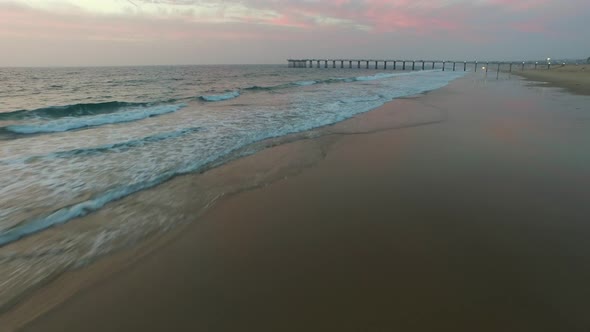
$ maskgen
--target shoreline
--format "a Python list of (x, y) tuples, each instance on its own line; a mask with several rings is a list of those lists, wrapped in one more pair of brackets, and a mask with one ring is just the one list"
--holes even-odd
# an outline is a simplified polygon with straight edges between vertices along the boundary
[[(45, 318), (62, 315), (67, 305), (78, 300), (83, 302), (82, 298), (86, 296), (101, 296), (97, 288), (121, 285), (131, 286), (121, 279), (148, 265), (161, 266), (165, 260), (154, 263), (155, 257), (166, 257), (173, 261), (175, 256), (165, 253), (178, 242), (186, 242), (189, 236), (197, 237), (211, 245), (218, 245), (197, 234), (203, 229), (210, 234), (221, 234), (230, 235), (229, 239), (241, 240), (228, 226), (237, 226), (228, 221), (241, 214), (227, 216), (230, 212), (226, 209), (228, 205), (248, 211), (248, 204), (240, 203), (245, 197), (257, 196), (269, 190), (279, 193), (289, 192), (283, 187), (295, 184), (310, 173), (319, 172), (323, 175), (313, 180), (326, 181), (332, 185), (340, 185), (338, 181), (322, 180), (327, 175), (326, 171), (351, 175), (359, 170), (366, 169), (360, 174), (365, 174), (367, 165), (357, 160), (344, 157), (339, 151), (351, 149), (362, 156), (366, 154), (372, 158), (376, 158), (375, 153), (371, 151), (363, 152), (365, 143), (370, 142), (379, 144), (379, 148), (384, 149), (392, 143), (392, 147), (401, 153), (408, 153), (400, 142), (384, 141), (383, 136), (398, 136), (408, 139), (413, 134), (399, 134), (401, 128), (415, 128), (407, 132), (426, 132), (425, 137), (437, 137), (440, 129), (432, 133), (428, 130), (434, 124), (445, 124), (452, 109), (441, 107), (437, 103), (431, 104), (433, 100), (445, 104), (449, 103), (450, 96), (462, 94), (466, 87), (465, 81), (473, 79), (468, 76), (457, 80), (445, 87), (417, 97), (397, 99), (384, 105), (379, 108), (333, 125), (314, 130), (320, 134), (286, 143), (268, 147), (256, 153), (230, 162), (201, 174), (189, 174), (160, 186), (166, 186), (176, 193), (190, 193), (191, 185), (178, 189), (180, 185), (197, 178), (215, 180), (225, 176), (233, 177), (233, 185), (254, 176), (253, 186), (223, 197), (201, 217), (196, 216), (196, 210), (184, 210), (183, 214), (200, 221), (181, 225), (169, 233), (157, 237), (154, 243), (143, 242), (137, 247), (104, 257), (89, 266), (76, 271), (67, 272), (26, 299), (7, 313), (4, 317), (0, 316), (0, 325), (5, 326), (14, 326), (23, 325), (25, 320), (41, 317), (41, 321)], [(34, 311), (35, 301), (55, 308), (42, 316), (29, 314)], [(388, 179), (385, 169), (377, 166), (370, 171), (378, 171), (373, 177), (364, 178), (371, 180)], [(59, 305), (46, 303), (58, 293), (67, 298)], [(71, 291), (72, 296), (64, 295), (60, 285), (77, 283)], [(369, 189), (356, 180), (351, 179), (357, 189), (362, 188), (365, 195)], [(254, 222), (255, 226), (269, 228), (271, 224)], [(360, 217), (360, 210), (348, 210), (353, 216)], [(342, 161), (350, 163), (347, 167), (335, 166)], [(289, 251), (278, 243), (268, 245)], [(162, 192), (162, 188), (159, 186), (151, 190), (155, 193)], [(306, 232), (299, 231), (300, 235), (310, 234), (311, 229), (306, 228)], [(387, 158), (387, 165), (394, 166), (395, 162)], [(210, 220), (222, 220), (220, 227)], [(182, 270), (181, 262), (171, 264)], [(410, 152), (412, 158), (423, 158)], [(132, 324), (119, 317), (121, 323)], [(167, 278), (160, 271), (158, 278)], [(330, 164), (323, 168), (317, 165), (326, 163)], [(183, 289), (181, 285), (167, 287)], [(254, 197), (254, 202), (260, 202), (260, 198)], [(245, 231), (244, 226), (239, 226), (240, 231)], [(476, 91), (483, 98), (481, 89)], [(290, 227), (282, 221), (281, 226)], [(144, 285), (150, 282), (141, 280)], [(47, 307), (39, 309), (44, 312)], [(156, 277), (145, 277), (152, 280)], [(35, 325), (43, 330), (42, 326)], [(407, 246), (411, 243), (401, 244)], [(320, 268), (314, 265), (314, 269)], [(380, 227), (384, 225), (375, 224)]]
[[(189, 213), (182, 213), (178, 219), (161, 231), (138, 235), (136, 239), (97, 257), (88, 264), (73, 266), (69, 264), (12, 299), (0, 308), (0, 325), (5, 326), (19, 325), (57, 305), (73, 294), (106, 277), (126, 269), (126, 265), (139, 261), (143, 258), (181, 234), (183, 229), (191, 224), (218, 202), (241, 193), (258, 188), (297, 174), (314, 165), (324, 157), (321, 149), (310, 155), (307, 151), (295, 151), (298, 155), (292, 155), (293, 151), (282, 146), (336, 135), (361, 134), (432, 124), (429, 119), (424, 124), (420, 118), (405, 114), (392, 115), (393, 127), (377, 125), (368, 132), (363, 132), (353, 129), (345, 129), (345, 132), (333, 132), (332, 127), (347, 128), (346, 122), (356, 123), (357, 118), (376, 111), (382, 107), (360, 114), (340, 122), (305, 131), (263, 140), (243, 147), (212, 163), (199, 171), (175, 176), (170, 180), (119, 199), (86, 216), (77, 218), (76, 222), (61, 224), (57, 228), (85, 229), (98, 224), (103, 220), (117, 219), (126, 206), (144, 205), (146, 209), (153, 209), (147, 205), (155, 205), (161, 195), (168, 196), (173, 192), (194, 190), (191, 185), (201, 186), (211, 191), (204, 195), (198, 195), (171, 206), (164, 206), (165, 209), (191, 206)], [(36, 243), (59, 241), (60, 232), (52, 228), (32, 235), (4, 246), (20, 248), (32, 247)], [(36, 313), (19, 314), (25, 302), (28, 307), (30, 302), (39, 303), (30, 305)], [(428, 91), (417, 95), (398, 98), (385, 104), (399, 100), (419, 98), (433, 91)], [(278, 158), (272, 155), (277, 149), (289, 154)], [(253, 163), (248, 160), (254, 155), (264, 155)], [(221, 179), (228, 173), (234, 174), (228, 179)], [(188, 186), (185, 179), (193, 179)], [(249, 174), (239, 174), (245, 169)], [(96, 270), (101, 273), (89, 272)]]
[(513, 74), (523, 77), (528, 81), (537, 82), (533, 84), (549, 87), (563, 88), (565, 90), (574, 94), (583, 95), (590, 95), (590, 64), (581, 64), (579, 65), (568, 65), (562, 66), (560, 65), (548, 70), (541, 68), (535, 70), (519, 71), (513, 72)]
[[(0, 290), (0, 313), (7, 310), (21, 299), (54, 279), (65, 271), (81, 268), (90, 264), (100, 257), (109, 255), (116, 251), (128, 249), (160, 232), (165, 233), (177, 226), (191, 222), (195, 215), (199, 215), (222, 196), (256, 187), (268, 180), (265, 174), (253, 174), (254, 176), (236, 176), (227, 179), (211, 176), (200, 178), (191, 184), (200, 188), (199, 192), (174, 178), (184, 176), (180, 173), (166, 179), (174, 185), (163, 186), (150, 184), (130, 195), (123, 193), (123, 197), (108, 204), (107, 208), (101, 208), (84, 216), (76, 218), (74, 222), (68, 222), (49, 228), (3, 246), (0, 256), (0, 274), (7, 275)], [(205, 164), (198, 172), (191, 172), (182, 174), (201, 174), (228, 162), (254, 153), (269, 146), (274, 146), (320, 134), (322, 130), (331, 125), (325, 125), (310, 131), (298, 132), (256, 142), (231, 151), (225, 151), (229, 154)], [(301, 161), (297, 161), (290, 165), (283, 165), (282, 168), (294, 169), (300, 166)], [(266, 169), (250, 171), (263, 173), (273, 169), (276, 165), (265, 165)], [(182, 210), (185, 206), (190, 206), (190, 213), (181, 214), (174, 211)], [(178, 195), (179, 190), (191, 196)], [(365, 105), (356, 110), (366, 111)], [(303, 163), (312, 162), (306, 159)], [(66, 211), (70, 207), (57, 212)]]

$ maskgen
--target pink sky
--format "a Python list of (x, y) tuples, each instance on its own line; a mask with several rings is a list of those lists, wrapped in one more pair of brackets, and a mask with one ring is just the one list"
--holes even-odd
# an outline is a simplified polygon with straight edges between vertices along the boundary
[(282, 1), (264, 0), (221, 1), (199, 0), (0, 0), (0, 66), (95, 65), (156, 64), (271, 63), (284, 63), (286, 58), (426, 58), (467, 60), (474, 59), (499, 59), (510, 60), (570, 57), (578, 58), (590, 56), (587, 21), (590, 16), (590, 0), (433, 0), (427, 1), (411, 0), (286, 0)]

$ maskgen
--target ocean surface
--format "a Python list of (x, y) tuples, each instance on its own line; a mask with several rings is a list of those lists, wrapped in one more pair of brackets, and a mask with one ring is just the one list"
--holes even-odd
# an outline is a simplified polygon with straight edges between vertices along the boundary
[[(387, 70), (361, 69), (289, 68), (277, 65), (236, 65), (232, 66), (171, 66), (72, 68), (0, 68), (0, 247), (16, 242), (33, 234), (96, 211), (110, 202), (161, 183), (177, 175), (201, 170), (236, 150), (262, 140), (299, 132), (335, 123), (375, 108), (395, 98), (417, 94), (442, 87), (465, 73), (434, 70), (407, 72)], [(11, 258), (0, 253), (0, 264)]]

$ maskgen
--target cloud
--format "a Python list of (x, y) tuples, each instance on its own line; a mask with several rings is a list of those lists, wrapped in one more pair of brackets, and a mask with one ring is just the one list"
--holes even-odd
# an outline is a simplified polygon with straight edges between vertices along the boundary
[[(548, 53), (552, 49), (584, 54), (589, 52), (583, 31), (590, 13), (590, 2), (586, 0), (564, 0), (559, 2), (547, 0), (271, 0), (16, 0), (0, 0), (0, 35), (5, 45), (35, 47), (33, 43), (59, 41), (60, 45), (72, 45), (76, 42), (97, 43), (104, 49), (108, 46), (121, 49), (122, 44), (148, 45), (154, 48), (173, 45), (177, 53), (189, 49), (194, 54), (207, 54), (213, 61), (221, 59), (213, 54), (227, 49), (227, 62), (256, 61), (246, 60), (238, 54), (250, 52), (249, 47), (257, 47), (260, 52), (251, 52), (252, 56), (261, 56), (263, 50), (279, 61), (287, 56), (303, 55), (316, 56), (367, 56), (382, 57), (390, 54), (425, 57), (431, 57), (435, 54), (458, 58), (465, 56), (473, 57), (503, 52), (520, 58), (539, 53)], [(6, 52), (12, 54), (11, 62), (19, 58), (17, 49)], [(0, 64), (9, 62), (7, 54), (0, 54)]]
[[(282, 1), (264, 0), (239, 1), (183, 0), (39, 0), (14, 0), (10, 2), (25, 9), (37, 11), (52, 15), (84, 16), (156, 20), (173, 20), (198, 24), (208, 23), (215, 24), (237, 23), (265, 25), (303, 29), (322, 29), (339, 28), (345, 30), (358, 30), (370, 33), (383, 33), (395, 31), (405, 31), (423, 34), (427, 32), (455, 32), (480, 30), (479, 25), (473, 18), (484, 15), (495, 18), (484, 27), (501, 29), (508, 22), (518, 26), (524, 18), (552, 10), (558, 15), (563, 5), (547, 0), (441, 0), (437, 1), (403, 0), (328, 0), (316, 1), (286, 0)], [(542, 32), (542, 28), (538, 27), (528, 32)]]

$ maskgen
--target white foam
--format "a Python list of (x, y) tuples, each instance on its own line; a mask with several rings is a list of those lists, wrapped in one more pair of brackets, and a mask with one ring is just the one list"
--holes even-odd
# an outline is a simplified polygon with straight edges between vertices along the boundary
[(389, 74), (383, 73), (379, 73), (371, 76), (360, 76), (355, 78), (355, 80), (360, 81), (368, 81), (381, 79), (388, 78), (396, 76), (396, 74)]
[(62, 132), (75, 129), (105, 125), (126, 122), (136, 121), (158, 115), (174, 112), (186, 106), (185, 104), (178, 104), (176, 105), (164, 105), (147, 107), (124, 112), (113, 113), (93, 116), (75, 117), (64, 118), (57, 120), (44, 122), (33, 124), (15, 125), (7, 126), (6, 129), (12, 132), (22, 134), (48, 133), (55, 132)]
[(317, 81), (297, 81), (299, 82), (295, 82), (294, 84), (300, 86), (306, 86), (313, 85), (317, 83)]
[(416, 71), (397, 73), (378, 73), (374, 75), (368, 76), (360, 76), (355, 78), (354, 80), (359, 81), (370, 81), (383, 79), (395, 77), (406, 76), (410, 76), (426, 74), (437, 72), (442, 71), (440, 70), (434, 69), (436, 70), (426, 70)]
[[(0, 243), (7, 243), (24, 236), (100, 208), (108, 202), (157, 184), (177, 174), (195, 171), (235, 150), (260, 140), (285, 135), (331, 124), (373, 109), (393, 99), (439, 88), (464, 74), (436, 72), (422, 76), (417, 73), (394, 79), (386, 79), (401, 74), (384, 74), (371, 76), (383, 79), (378, 82), (327, 85), (316, 94), (310, 95), (294, 89), (292, 93), (266, 95), (273, 103), (245, 104), (239, 107), (217, 108), (215, 112), (181, 112), (158, 119), (151, 128), (155, 131), (151, 136), (158, 137), (170, 135), (165, 131), (176, 132), (178, 124), (204, 128), (189, 135), (180, 135), (172, 140), (157, 140), (152, 144), (136, 144), (131, 140), (133, 147), (128, 149), (113, 145), (113, 153), (77, 154), (72, 158), (48, 158), (24, 164), (0, 164), (0, 178), (4, 181), (0, 191), (0, 214), (6, 218), (17, 220), (19, 225), (0, 234)], [(128, 126), (102, 127), (91, 129), (93, 138), (99, 134), (110, 137), (113, 130), (134, 130), (145, 125), (138, 122)], [(84, 150), (109, 147), (103, 144), (84, 147), (89, 135), (85, 132), (67, 133), (67, 141), (76, 140), (84, 145), (75, 148)], [(22, 197), (26, 205), (20, 205), (16, 211), (10, 210), (12, 197)], [(29, 140), (58, 140), (60, 135), (41, 137), (30, 136)], [(41, 207), (53, 212), (39, 214), (29, 207)], [(47, 152), (60, 155), (69, 153), (63, 150), (58, 152)], [(79, 202), (90, 197), (89, 201)], [(38, 186), (38, 191), (31, 193)]]
[(201, 99), (205, 101), (211, 102), (227, 100), (231, 99), (236, 98), (241, 95), (239, 91), (232, 91), (227, 93), (214, 95), (206, 95), (200, 96)]

